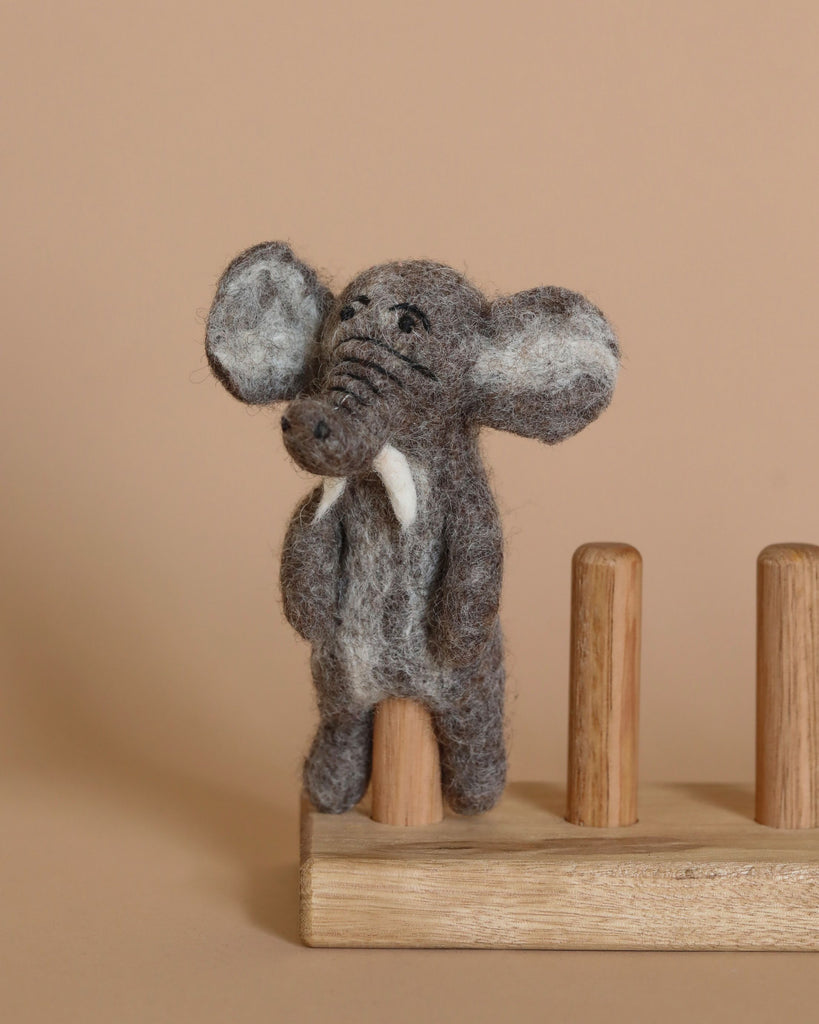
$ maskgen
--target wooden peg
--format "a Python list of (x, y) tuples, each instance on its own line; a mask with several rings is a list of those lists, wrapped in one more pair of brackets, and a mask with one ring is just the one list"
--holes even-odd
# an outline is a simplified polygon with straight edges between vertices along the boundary
[(572, 593), (568, 783), (567, 820), (575, 824), (602, 827), (626, 826), (637, 822), (638, 731), (641, 623), (642, 558), (636, 548), (615, 542), (582, 545), (574, 554), (572, 565)]
[(789, 829), (819, 827), (819, 547), (805, 544), (779, 544), (766, 547), (759, 556), (757, 578), (757, 719), (756, 742), (756, 821), (772, 827)]
[(372, 791), (372, 819), (378, 822), (395, 825), (424, 825), (441, 821), (443, 816), (439, 748), (429, 711), (416, 701), (392, 698), (381, 702), (376, 709), (373, 742)]

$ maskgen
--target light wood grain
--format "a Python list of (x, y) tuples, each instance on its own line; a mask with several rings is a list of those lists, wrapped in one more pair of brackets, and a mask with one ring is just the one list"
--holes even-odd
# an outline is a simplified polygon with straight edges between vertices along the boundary
[(583, 829), (564, 821), (562, 786), (511, 783), (496, 810), (471, 819), (448, 814), (439, 825), (391, 830), (372, 822), (366, 804), (342, 816), (317, 814), (305, 800), (302, 810), (301, 925), (304, 942), (314, 946), (541, 948), (548, 949), (819, 950), (819, 832), (772, 830), (753, 821), (753, 787), (724, 785), (661, 785), (642, 788), (640, 822), (627, 829)]
[(388, 699), (377, 706), (374, 726), (372, 780), (372, 818), (382, 824), (417, 826), (439, 822), (443, 815), (439, 749), (429, 712), (418, 702), (402, 699)]
[(819, 825), (819, 547), (802, 544), (782, 544), (766, 547), (758, 558), (756, 819), (761, 823), (778, 828), (812, 828)]
[(571, 619), (569, 740), (567, 819), (575, 824), (603, 827), (632, 825), (637, 819), (638, 734), (642, 579), (642, 559), (637, 549), (625, 544), (585, 544), (574, 553), (572, 565), (572, 614)]

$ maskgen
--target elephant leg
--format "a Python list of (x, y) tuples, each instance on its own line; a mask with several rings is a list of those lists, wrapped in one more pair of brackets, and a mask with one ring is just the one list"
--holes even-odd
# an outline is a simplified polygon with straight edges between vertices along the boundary
[(364, 795), (370, 778), (372, 751), (373, 711), (341, 715), (322, 719), (305, 762), (303, 774), (304, 784), (312, 802), (319, 811), (330, 813), (342, 813), (353, 807)]
[(345, 668), (334, 652), (314, 647), (311, 654), (311, 668), (318, 701), (319, 725), (303, 767), (303, 782), (311, 801), (318, 810), (328, 813), (343, 813), (355, 805), (363, 796), (370, 778), (372, 755), (373, 707), (357, 699), (347, 684)]
[(501, 640), (499, 630), (481, 661), (471, 672), (459, 671), (447, 688), (448, 699), (436, 708), (433, 716), (440, 746), (443, 791), (448, 804), (458, 814), (474, 814), (489, 810), (501, 796), (506, 780), (506, 754), (504, 732), (504, 675)]

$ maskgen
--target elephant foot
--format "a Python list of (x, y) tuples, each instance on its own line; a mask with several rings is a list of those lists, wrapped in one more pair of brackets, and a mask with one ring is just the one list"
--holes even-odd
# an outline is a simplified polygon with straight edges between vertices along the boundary
[(502, 705), (498, 701), (494, 708), (490, 705), (482, 709), (471, 708), (467, 710), (437, 716), (436, 727), (440, 741), (443, 794), (450, 808), (458, 814), (469, 815), (488, 811), (497, 803), (504, 789), (507, 763), (503, 731)]
[(448, 805), (455, 813), (463, 815), (474, 815), (490, 810), (497, 802), (502, 794), (505, 785), (506, 767), (504, 763), (493, 765), (489, 773), (462, 773), (451, 776), (444, 785), (444, 796)]
[(359, 716), (325, 721), (320, 724), (304, 766), (303, 777), (305, 787), (312, 802), (319, 811), (327, 813), (342, 813), (352, 808), (364, 796), (370, 777), (372, 754), (372, 711)]

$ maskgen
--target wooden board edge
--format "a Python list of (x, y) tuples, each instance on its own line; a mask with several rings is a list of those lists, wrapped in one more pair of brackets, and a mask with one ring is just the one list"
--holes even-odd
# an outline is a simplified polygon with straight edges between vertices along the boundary
[(302, 794), (300, 803), (299, 858), (299, 934), (302, 942), (310, 947), (322, 944), (315, 939), (313, 924), (313, 861), (312, 852), (313, 826), (312, 809), (306, 794)]
[[(649, 941), (641, 941), (639, 927), (625, 928), (620, 936), (611, 933), (588, 939), (604, 904), (593, 897), (588, 904), (587, 916), (574, 930), (540, 924), (520, 927), (520, 904), (516, 917), (513, 896), (508, 922), (498, 926), (508, 934), (488, 936), (480, 922), (460, 935), (442, 933), (439, 922), (426, 925), (414, 918), (420, 908), (412, 889), (417, 885), (424, 887), (437, 863), (428, 849), (410, 859), (408, 877), (396, 882), (397, 863), (383, 847), (372, 857), (358, 844), (358, 852), (342, 852), (327, 843), (327, 829), (344, 828), (344, 819), (326, 820), (302, 800), (300, 879), (300, 935), (305, 945), (316, 948), (348, 948), (443, 949), (447, 948), (630, 951), (819, 951), (819, 867), (819, 831), (808, 841), (809, 860), (800, 859), (799, 848), (788, 843), (780, 861), (767, 842), (760, 856), (745, 847), (735, 860), (707, 860), (675, 867), (671, 877), (690, 885), (710, 887), (718, 876), (722, 880), (714, 891), (714, 917), (683, 929), (657, 927)], [(444, 885), (440, 903), (445, 913), (449, 893), (457, 890), (457, 872), (472, 866), (473, 882), (464, 891), (474, 893), (474, 857), (463, 861), (450, 852), (445, 861), (451, 882)], [(720, 916), (720, 903), (731, 898), (745, 901), (745, 907), (759, 906), (755, 919), (729, 921)], [(545, 871), (540, 881), (545, 891), (556, 892), (564, 886), (566, 865)], [(392, 891), (384, 907), (383, 923), (357, 911), (357, 899), (366, 907), (370, 899), (379, 902)], [(488, 850), (483, 863), (491, 871), (503, 870), (504, 860)], [(764, 833), (768, 829), (750, 820), (735, 823), (740, 833), (745, 828)], [(598, 876), (602, 887), (612, 867), (610, 858)], [(493, 913), (490, 900), (477, 908), (479, 916)], [(360, 816), (348, 819), (359, 836), (363, 824)], [(684, 907), (687, 896), (678, 889), (675, 899)], [(654, 897), (649, 888), (642, 895), (648, 907)], [(418, 835), (406, 834), (411, 847)], [(800, 833), (803, 851), (808, 836)], [(625, 857), (627, 874), (634, 868)], [(596, 878), (595, 865), (585, 864)], [(771, 834), (783, 838), (782, 829)], [(538, 897), (528, 906), (538, 906)]]

